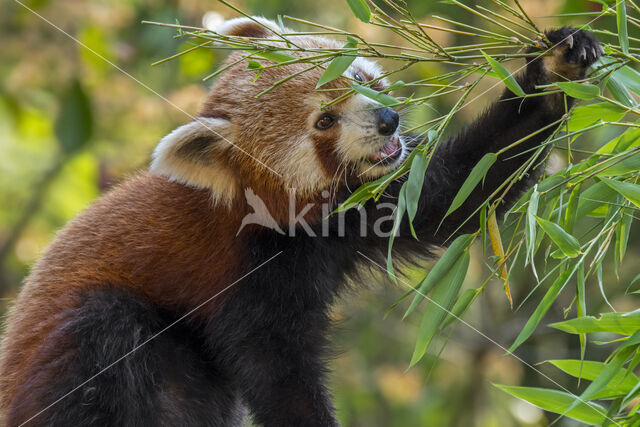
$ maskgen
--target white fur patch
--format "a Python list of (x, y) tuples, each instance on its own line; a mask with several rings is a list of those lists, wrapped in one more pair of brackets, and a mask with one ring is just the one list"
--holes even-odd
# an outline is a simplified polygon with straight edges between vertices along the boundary
[[(253, 20), (246, 17), (233, 18), (226, 21), (214, 29), (216, 33), (227, 35), (237, 35), (242, 36), (241, 34), (237, 34), (238, 29), (248, 24), (260, 25), (260, 24), (280, 34), (282, 30), (275, 22), (260, 16), (252, 16)], [(292, 31), (285, 27), (286, 33), (291, 33)], [(270, 34), (266, 36), (269, 37), (274, 36), (274, 34)], [(260, 22), (258, 24), (254, 21)]]
[[(359, 161), (379, 150), (391, 137), (378, 134), (378, 119), (374, 109), (383, 108), (381, 104), (361, 94), (356, 94), (345, 101), (345, 106), (340, 117), (342, 131), (337, 144), (337, 150), (341, 156), (352, 161)], [(404, 141), (401, 137), (402, 154), (397, 161), (389, 165), (380, 164), (376, 165), (365, 163), (361, 164), (361, 172), (364, 177), (375, 178), (396, 168), (406, 156), (406, 149)], [(393, 135), (399, 137), (399, 127)]]
[(356, 57), (350, 66), (344, 74), (349, 77), (353, 78), (358, 70), (361, 70), (369, 75), (373, 78), (377, 78), (382, 72), (382, 68), (375, 62), (369, 59), (360, 57)]
[(286, 162), (288, 166), (286, 172), (284, 172), (285, 176), (291, 176), (290, 181), (293, 187), (304, 193), (313, 191), (319, 188), (324, 188), (327, 180), (320, 166), (315, 150), (313, 141), (309, 135), (305, 134), (293, 141), (289, 148)]
[(181, 155), (178, 150), (194, 138), (210, 136), (214, 139), (226, 139), (231, 133), (231, 123), (225, 119), (199, 117), (194, 121), (177, 128), (160, 140), (152, 155), (151, 172), (168, 177), (172, 181), (179, 182), (199, 188), (207, 188), (211, 190), (214, 201), (229, 204), (237, 194), (237, 183), (232, 171), (224, 164), (216, 159), (216, 155), (228, 149), (229, 142), (223, 141), (213, 141), (211, 150), (207, 151), (211, 161), (209, 164), (195, 161), (192, 157)]
[[(340, 116), (342, 130), (336, 149), (345, 157), (351, 160), (355, 160), (360, 159), (375, 151), (374, 147), (381, 146), (388, 137), (382, 137), (378, 135), (377, 126), (377, 118), (374, 109), (382, 107), (382, 105), (360, 94), (355, 94), (347, 100)], [(382, 141), (381, 145), (378, 141)]]

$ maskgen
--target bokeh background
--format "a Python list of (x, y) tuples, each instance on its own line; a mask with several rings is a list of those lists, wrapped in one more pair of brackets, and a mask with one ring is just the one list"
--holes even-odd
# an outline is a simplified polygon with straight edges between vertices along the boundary
[[(6, 312), (30, 266), (62, 225), (112, 186), (147, 166), (153, 147), (162, 136), (190, 119), (182, 110), (195, 115), (211, 83), (202, 81), (225, 57), (225, 52), (203, 49), (155, 67), (150, 64), (191, 46), (189, 41), (176, 39), (172, 30), (140, 23), (144, 20), (214, 27), (237, 13), (217, 1), (181, 0), (158, 2), (147, 0), (39, 0), (25, 1), (31, 12), (13, 0), (2, 0), (0, 10), (0, 314)], [(542, 295), (539, 291), (519, 311), (511, 312), (498, 281), (490, 285), (464, 318), (495, 343), (463, 324), (457, 327), (440, 357), (428, 356), (418, 366), (406, 372), (415, 340), (419, 315), (401, 321), (402, 310), (392, 311), (385, 319), (385, 312), (406, 290), (381, 278), (362, 285), (362, 291), (347, 296), (335, 310), (337, 326), (334, 336), (339, 355), (332, 365), (331, 384), (341, 422), (346, 426), (545, 426), (556, 418), (499, 391), (491, 383), (553, 387), (549, 380), (506, 353), (498, 345), (509, 346)], [(294, 16), (354, 31), (379, 42), (396, 41), (391, 34), (354, 20), (344, 0), (237, 0), (232, 3), (246, 11), (273, 19), (277, 14)], [(578, 338), (541, 326), (516, 355), (533, 365), (548, 359), (579, 357)], [(617, 311), (638, 308), (639, 300), (623, 293), (638, 270), (634, 260), (640, 257), (640, 227), (634, 227), (626, 263), (616, 277), (611, 261), (603, 277), (604, 291)], [(571, 13), (600, 10), (600, 5), (582, 0), (521, 0), (523, 5), (541, 28), (586, 21)], [(487, 27), (457, 7), (435, 1), (409, 0), (409, 5), (421, 22), (435, 22), (432, 13)], [(417, 123), (449, 108), (457, 99), (445, 97), (436, 103), (406, 111), (406, 119)], [(465, 286), (477, 287), (488, 274), (481, 248), (476, 248)], [(460, 128), (496, 97), (495, 89), (457, 114), (453, 129)], [(527, 295), (533, 283), (530, 271), (515, 271), (511, 286), (516, 305)], [(588, 282), (588, 313), (609, 312), (596, 281)], [(446, 72), (444, 66), (428, 64), (411, 67), (404, 81)], [(543, 363), (535, 368), (572, 390), (579, 390), (574, 380)], [(561, 319), (575, 292), (570, 289), (552, 309), (543, 324)], [(607, 128), (580, 141), (584, 148), (613, 137)], [(600, 361), (611, 348), (589, 344), (586, 358)], [(448, 33), (431, 33), (443, 45), (461, 42)], [(615, 28), (614, 18), (605, 17), (598, 20), (599, 28)], [(565, 166), (566, 153), (555, 153), (552, 165)], [(578, 425), (568, 419), (555, 425)], [(491, 1), (472, 2), (492, 7)], [(477, 89), (483, 92), (492, 82), (488, 82)], [(560, 13), (569, 15), (561, 18), (547, 16)], [(418, 280), (424, 272), (414, 272)]]

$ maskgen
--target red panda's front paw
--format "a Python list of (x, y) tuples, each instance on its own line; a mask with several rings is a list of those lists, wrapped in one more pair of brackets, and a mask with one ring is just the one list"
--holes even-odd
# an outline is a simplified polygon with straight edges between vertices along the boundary
[(601, 44), (592, 34), (587, 31), (570, 27), (564, 27), (559, 29), (547, 31), (545, 34), (551, 45), (547, 49), (551, 49), (552, 55), (544, 58), (545, 69), (550, 74), (556, 76), (554, 78), (550, 76), (552, 80), (568, 79), (573, 80), (583, 78), (587, 68), (599, 59), (604, 54), (604, 50)]

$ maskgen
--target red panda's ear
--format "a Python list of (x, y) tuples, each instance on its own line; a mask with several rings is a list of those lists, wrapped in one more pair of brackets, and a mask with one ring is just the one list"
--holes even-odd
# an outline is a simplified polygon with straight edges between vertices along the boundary
[[(274, 22), (263, 17), (249, 17), (234, 18), (226, 21), (214, 30), (221, 34), (232, 36), (248, 37), (265, 38), (272, 37), (282, 32), (282, 29)], [(292, 31), (285, 28), (285, 29), (286, 33)]]
[(211, 188), (214, 192), (214, 197), (224, 199), (233, 196), (234, 189), (233, 185), (235, 180), (225, 161), (225, 154), (233, 147), (232, 134), (232, 126), (231, 121), (221, 118), (198, 117), (193, 121), (177, 128), (160, 140), (153, 153), (150, 171), (157, 174), (166, 176), (171, 180), (202, 188)]

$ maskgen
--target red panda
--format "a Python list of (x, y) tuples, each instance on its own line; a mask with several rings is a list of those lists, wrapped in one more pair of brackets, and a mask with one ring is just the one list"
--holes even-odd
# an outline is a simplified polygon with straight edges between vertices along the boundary
[[(399, 167), (420, 138), (400, 134), (400, 115), (358, 94), (323, 110), (320, 106), (343, 92), (314, 90), (323, 68), (309, 70), (255, 98), (272, 84), (310, 65), (298, 64), (266, 69), (256, 82), (240, 62), (219, 77), (196, 120), (180, 127), (162, 139), (154, 151), (150, 170), (129, 179), (102, 197), (62, 229), (30, 273), (10, 312), (0, 358), (0, 419), (5, 426), (129, 425), (134, 426), (239, 426), (248, 410), (257, 424), (268, 426), (338, 426), (325, 381), (329, 308), (349, 277), (357, 275), (362, 262), (358, 251), (375, 260), (383, 260), (390, 223), (373, 201), (360, 210), (349, 210), (340, 220), (326, 214), (347, 198), (352, 190)], [(470, 225), (459, 227), (491, 193), (528, 159), (517, 155), (543, 142), (554, 129), (546, 129), (509, 151), (488, 174), (484, 185), (436, 230), (459, 187), (478, 160), (554, 122), (565, 113), (557, 95), (516, 100), (507, 89), (501, 99), (459, 135), (437, 150), (426, 174), (414, 226), (420, 240), (414, 240), (403, 223), (394, 247), (399, 256), (421, 256), (453, 234), (468, 231)], [(527, 94), (537, 92), (536, 86), (565, 78), (580, 78), (601, 53), (600, 44), (586, 31), (564, 28), (546, 33), (554, 48), (552, 57), (531, 59), (518, 81)], [(240, 18), (227, 21), (220, 30), (229, 35), (277, 39), (278, 26), (262, 18)], [(340, 89), (353, 80), (365, 83), (380, 77), (382, 72), (374, 62), (358, 57), (341, 78), (327, 84), (322, 89)], [(336, 41), (316, 36), (296, 36), (296, 43), (304, 48), (339, 47)], [(242, 221), (244, 217), (269, 213), (268, 228)], [(393, 182), (381, 202), (395, 203), (401, 183)], [(506, 201), (513, 200), (532, 182), (524, 180), (513, 187)], [(374, 88), (383, 91), (389, 84), (380, 78)], [(233, 53), (227, 63), (238, 61), (242, 53)]]

